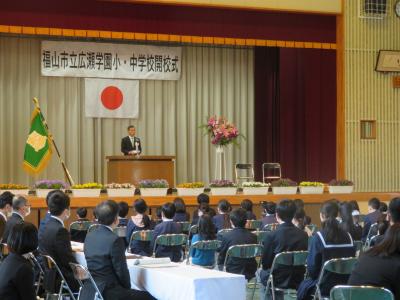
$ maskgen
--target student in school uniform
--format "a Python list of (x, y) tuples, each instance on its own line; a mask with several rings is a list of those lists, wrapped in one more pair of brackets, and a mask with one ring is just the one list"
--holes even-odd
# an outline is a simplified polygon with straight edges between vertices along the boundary
[(124, 201), (122, 201), (118, 203), (119, 209), (119, 214), (118, 218), (119, 220), (118, 227), (126, 227), (128, 223), (127, 214), (128, 216), (129, 208), (129, 204)]
[(268, 202), (263, 201), (262, 204), (264, 217), (262, 219), (262, 227), (263, 229), (266, 225), (271, 224), (277, 223), (276, 217), (275, 216), (276, 204), (273, 202)]
[(230, 221), (229, 213), (230, 213), (232, 209), (231, 205), (228, 200), (222, 199), (221, 199), (218, 204), (218, 214), (213, 217), (213, 222), (216, 228), (217, 232), (223, 229), (228, 229), (232, 227)]
[(209, 202), (210, 202), (208, 194), (202, 193), (197, 196), (198, 208), (193, 212), (192, 225), (197, 225), (199, 217), (204, 214), (208, 214), (212, 217), (216, 215), (216, 213), (214, 209), (209, 206)]
[[(198, 233), (193, 236), (191, 243), (193, 244), (199, 241), (210, 240), (215, 240), (216, 238), (215, 227), (212, 221), (212, 219), (209, 215), (205, 214), (199, 218), (198, 227)], [(192, 264), (203, 266), (213, 266), (215, 262), (215, 251), (211, 250), (206, 250), (192, 249), (190, 255), (192, 259)]]
[(240, 206), (244, 209), (246, 210), (247, 220), (256, 220), (256, 216), (253, 212), (253, 202), (249, 199), (245, 199), (241, 202)]
[(179, 197), (176, 197), (173, 202), (175, 207), (176, 211), (174, 218), (173, 217), (174, 222), (187, 222), (190, 220), (190, 216), (189, 213), (186, 212), (186, 206), (183, 199)]
[[(154, 230), (153, 239), (151, 243), (151, 249), (153, 249), (157, 238), (159, 235), (170, 234), (178, 234), (182, 233), (181, 226), (175, 222), (173, 220), (175, 213), (175, 207), (173, 203), (167, 202), (162, 207), (162, 222), (155, 226)], [(155, 252), (155, 257), (168, 257), (174, 262), (180, 262), (182, 255), (182, 246), (166, 246), (156, 245)]]

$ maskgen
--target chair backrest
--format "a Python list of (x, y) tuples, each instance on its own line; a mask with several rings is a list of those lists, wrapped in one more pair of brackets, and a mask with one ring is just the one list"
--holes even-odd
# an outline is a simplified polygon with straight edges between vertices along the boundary
[(192, 225), (189, 230), (189, 234), (197, 234), (198, 232), (198, 225)]
[(262, 256), (263, 248), (263, 246), (259, 244), (245, 244), (241, 245), (236, 245), (229, 247), (228, 251), (227, 251), (224, 263), (224, 271), (226, 271), (226, 263), (229, 257), (242, 258), (247, 258), (245, 259), (260, 257)]
[(189, 232), (189, 231), (191, 227), (191, 223), (189, 222), (177, 222), (179, 225), (180, 223), (181, 229), (184, 233), (185, 232)]
[(371, 240), (376, 234), (377, 236), (378, 230), (378, 223), (373, 223), (375, 224), (371, 224), (371, 225), (368, 232), (366, 240), (368, 245), (370, 245)]
[(124, 238), (126, 237), (127, 227), (125, 226), (121, 226), (123, 227), (117, 227), (113, 229), (113, 232), (120, 237)]
[(394, 294), (389, 290), (381, 287), (365, 286), (353, 286), (339, 285), (331, 289), (330, 296), (330, 300), (345, 300), (349, 299), (356, 300), (374, 299), (385, 300), (394, 300)]
[(279, 224), (280, 223), (272, 223), (270, 224), (266, 224), (263, 229), (265, 231), (272, 231), (276, 230), (276, 229)]
[(304, 226), (309, 229), (313, 235), (317, 230), (317, 226), (314, 224), (311, 224)]
[(235, 173), (236, 183), (239, 185), (241, 182), (241, 180), (252, 181), (254, 181), (254, 169), (252, 164), (250, 163), (236, 163), (235, 166)]
[(166, 246), (178, 246), (185, 245), (187, 240), (187, 235), (185, 234), (165, 234), (163, 235), (159, 235), (156, 239), (155, 243), (154, 244), (153, 253), (155, 253), (156, 247), (157, 245)]
[(356, 241), (353, 241), (354, 246), (355, 245), (356, 252), (364, 250), (363, 249), (363, 245), (362, 241), (359, 241), (355, 240)]
[(88, 280), (92, 285), (96, 292), (95, 296), (94, 294), (94, 299), (98, 300), (96, 299), (102, 300), (104, 299), (101, 294), (95, 282), (88, 269), (85, 267), (79, 264), (72, 263), (70, 262), (69, 264), (73, 272), (74, 277), (79, 283), (82, 289), (83, 285), (83, 281), (84, 281)]
[(257, 240), (259, 244), (263, 244), (264, 239), (267, 233), (268, 235), (269, 231), (254, 231), (253, 234), (255, 234), (257, 236)]
[(219, 235), (222, 234), (229, 232), (233, 229), (231, 228), (225, 228), (227, 229), (223, 229), (219, 230), (217, 234)]
[(273, 271), (275, 267), (279, 265), (290, 266), (305, 266), (306, 264), (307, 259), (308, 251), (289, 251), (287, 252), (282, 252), (277, 254), (274, 259), (272, 265), (270, 274), (273, 274)]
[(131, 236), (130, 239), (130, 241), (136, 240), (137, 241), (152, 241), (153, 237), (154, 230), (142, 230), (140, 231), (134, 231)]
[(247, 220), (246, 224), (246, 228), (250, 230), (260, 230), (262, 226), (262, 221), (260, 220)]
[(102, 225), (95, 223), (94, 223), (90, 225), (88, 229), (88, 232), (90, 232), (95, 229), (99, 227), (100, 226)]
[(88, 231), (89, 227), (94, 223), (90, 221), (75, 221), (70, 224), (69, 231), (73, 230), (82, 231)]
[[(280, 163), (263, 163), (262, 166), (262, 170), (263, 182), (274, 180), (282, 178), (281, 166)], [(273, 174), (268, 174), (271, 173)]]
[(197, 241), (190, 246), (189, 255), (188, 254), (186, 263), (189, 264), (190, 254), (191, 252), (192, 254), (192, 249), (203, 250), (209, 250), (214, 251), (216, 252), (220, 247), (222, 243), (221, 241), (217, 240), (204, 240), (200, 241)]

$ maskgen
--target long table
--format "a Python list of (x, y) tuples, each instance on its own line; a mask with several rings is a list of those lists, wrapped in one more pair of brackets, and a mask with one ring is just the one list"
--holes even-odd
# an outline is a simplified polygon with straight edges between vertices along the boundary
[[(136, 260), (128, 259), (127, 261), (131, 282), (131, 288), (141, 290), (146, 290), (159, 300), (218, 300), (222, 299), (241, 300), (246, 300), (246, 278), (242, 275), (234, 274), (187, 265), (184, 263), (172, 263), (161, 265), (151, 265), (139, 266), (134, 264)], [(75, 257), (80, 264), (86, 265), (85, 257), (83, 252), (75, 252)]]

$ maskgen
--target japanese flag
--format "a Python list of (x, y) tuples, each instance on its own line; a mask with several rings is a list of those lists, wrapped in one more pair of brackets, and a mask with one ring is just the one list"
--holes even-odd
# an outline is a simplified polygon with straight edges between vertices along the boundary
[(139, 81), (135, 80), (118, 80), (108, 79), (86, 78), (85, 81), (85, 111), (86, 117), (111, 118), (138, 118), (139, 106)]

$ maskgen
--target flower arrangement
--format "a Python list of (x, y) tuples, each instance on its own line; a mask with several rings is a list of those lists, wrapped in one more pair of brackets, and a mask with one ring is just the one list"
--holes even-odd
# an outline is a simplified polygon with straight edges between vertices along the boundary
[(245, 188), (249, 187), (251, 188), (264, 187), (269, 187), (270, 185), (269, 183), (257, 182), (244, 182), (242, 185), (242, 187), (247, 187)]
[(168, 182), (164, 179), (158, 179), (154, 180), (147, 179), (139, 181), (139, 187), (142, 188), (168, 188), (169, 186)]
[(29, 187), (25, 185), (15, 184), (11, 184), (11, 183), (9, 184), (0, 184), (0, 190), (20, 190), (29, 189)]
[(237, 127), (233, 124), (228, 122), (225, 118), (213, 116), (208, 119), (207, 124), (201, 126), (211, 138), (211, 144), (219, 146), (224, 146), (228, 145), (232, 143), (237, 144), (237, 138), (244, 135), (239, 134)]
[(102, 189), (103, 187), (103, 185), (99, 183), (93, 182), (90, 183), (78, 184), (73, 185), (71, 188), (74, 189)]
[(211, 188), (226, 187), (236, 187), (236, 186), (232, 181), (228, 180), (212, 180), (209, 185)]
[(320, 182), (312, 182), (302, 181), (304, 182), (300, 182), (299, 186), (304, 187), (317, 187), (324, 186), (324, 184)]
[(123, 184), (115, 183), (109, 183), (111, 184), (106, 184), (105, 187), (107, 189), (132, 189), (136, 187), (133, 184), (129, 183), (121, 183)]
[(192, 182), (190, 183), (182, 183), (178, 185), (177, 184), (177, 188), (204, 188), (205, 186), (206, 185), (202, 182)]
[(355, 184), (352, 181), (344, 179), (342, 180), (336, 180), (334, 179), (329, 182), (329, 186), (352, 186)]
[(70, 186), (66, 183), (60, 180), (40, 180), (35, 183), (33, 187), (36, 189), (68, 189), (69, 187)]
[(271, 186), (274, 187), (292, 187), (297, 186), (297, 183), (293, 181), (290, 179), (280, 179), (278, 180), (272, 181)]

